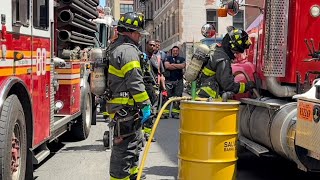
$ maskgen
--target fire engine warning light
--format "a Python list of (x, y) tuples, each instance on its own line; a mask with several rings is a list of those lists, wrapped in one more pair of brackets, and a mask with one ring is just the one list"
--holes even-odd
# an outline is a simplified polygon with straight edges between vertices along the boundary
[(20, 60), (24, 58), (24, 54), (19, 52), (16, 52), (15, 55), (15, 60)]
[(320, 6), (318, 5), (313, 5), (310, 10), (310, 12), (311, 16), (315, 17), (319, 17), (320, 15)]
[(61, 110), (63, 108), (64, 104), (62, 101), (58, 100), (57, 102), (56, 100), (55, 107), (56, 110)]

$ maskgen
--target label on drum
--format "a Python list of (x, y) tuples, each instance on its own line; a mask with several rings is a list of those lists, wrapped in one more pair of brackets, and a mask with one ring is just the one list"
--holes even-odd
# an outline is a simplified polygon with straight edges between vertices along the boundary
[(224, 144), (224, 152), (231, 151), (235, 151), (236, 150), (236, 146), (237, 146), (235, 141), (225, 141)]

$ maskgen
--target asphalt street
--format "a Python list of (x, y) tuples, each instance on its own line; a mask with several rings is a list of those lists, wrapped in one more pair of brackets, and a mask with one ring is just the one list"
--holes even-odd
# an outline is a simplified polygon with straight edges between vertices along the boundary
[[(34, 175), (36, 180), (108, 180), (110, 151), (105, 148), (102, 141), (103, 132), (107, 129), (107, 124), (100, 119), (96, 126), (92, 126), (91, 132), (88, 139), (80, 142), (66, 142), (53, 144), (51, 148), (54, 152), (45, 161), (36, 167)], [(160, 123), (156, 133), (157, 142), (152, 143), (144, 171), (148, 180), (170, 180), (177, 179), (178, 169), (178, 160), (177, 156), (179, 140), (179, 132), (178, 134), (179, 123), (179, 119), (163, 119)], [(239, 155), (237, 177), (238, 180), (275, 180), (296, 179), (307, 180), (320, 179), (320, 177), (314, 174), (306, 173), (299, 171), (294, 164), (286, 160), (279, 158), (259, 158), (247, 151), (241, 151)]]

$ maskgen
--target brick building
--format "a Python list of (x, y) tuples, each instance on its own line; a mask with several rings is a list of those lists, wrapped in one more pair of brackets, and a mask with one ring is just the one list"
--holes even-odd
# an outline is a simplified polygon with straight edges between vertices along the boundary
[[(161, 46), (164, 51), (168, 51), (175, 45), (179, 46), (181, 50), (181, 55), (186, 57), (187, 61), (193, 52), (195, 43), (199, 43), (203, 37), (200, 31), (202, 26), (207, 23), (211, 23), (215, 24), (217, 31), (217, 37), (223, 37), (227, 32), (226, 27), (231, 25), (240, 28), (247, 28), (253, 20), (259, 15), (259, 10), (254, 8), (247, 8), (241, 7), (239, 12), (236, 16), (218, 17), (217, 10), (220, 6), (220, 0), (147, 0), (143, 1), (139, 0), (134, 0), (134, 10), (142, 12), (145, 14), (146, 24), (146, 28), (152, 38), (160, 39), (162, 42)], [(243, 0), (242, 3), (250, 3), (260, 5), (262, 5), (263, 0)]]

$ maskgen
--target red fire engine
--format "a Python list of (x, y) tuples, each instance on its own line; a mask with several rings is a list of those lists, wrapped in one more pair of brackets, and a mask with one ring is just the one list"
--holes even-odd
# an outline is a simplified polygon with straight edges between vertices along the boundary
[(68, 131), (78, 140), (86, 139), (89, 135), (91, 124), (95, 124), (95, 117), (94, 96), (90, 90), (90, 71), (88, 67), (89, 58), (92, 53), (97, 42), (95, 35), (98, 26), (90, 20), (98, 17), (97, 7), (100, 0), (1, 0), (0, 12), (1, 16), (0, 39), (0, 167), (0, 179), (31, 179), (34, 164), (39, 164), (50, 152), (46, 145)]
[[(245, 98), (240, 99), (242, 103), (239, 126), (240, 132), (239, 143), (258, 156), (274, 154), (280, 155), (296, 163), (299, 169), (306, 171), (320, 171), (320, 127), (319, 123), (320, 111), (320, 35), (319, 31), (320, 27), (320, 5), (319, 0), (297, 0), (293, 1), (285, 0), (264, 0), (264, 7), (259, 7), (255, 5), (241, 4), (245, 6), (260, 8), (261, 14), (256, 21), (252, 28), (250, 26), (249, 35), (253, 44), (247, 52), (247, 59), (233, 64), (233, 72), (239, 75), (235, 78), (241, 81), (245, 81), (246, 77), (242, 74), (246, 74), (250, 79), (255, 81), (261, 97)], [(233, 16), (239, 8), (239, 1), (232, 0), (225, 3), (225, 9), (221, 9), (221, 12), (228, 10)]]

